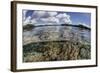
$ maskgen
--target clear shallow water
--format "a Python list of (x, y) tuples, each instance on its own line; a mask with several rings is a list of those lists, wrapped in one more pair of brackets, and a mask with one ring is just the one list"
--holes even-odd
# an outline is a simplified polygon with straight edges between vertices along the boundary
[(64, 26), (47, 26), (43, 27), (36, 27), (29, 31), (24, 31), (23, 34), (23, 43), (24, 45), (29, 43), (36, 42), (51, 41), (69, 40), (74, 41), (85, 42), (90, 43), (91, 39), (91, 30), (85, 29), (81, 29), (78, 27)]

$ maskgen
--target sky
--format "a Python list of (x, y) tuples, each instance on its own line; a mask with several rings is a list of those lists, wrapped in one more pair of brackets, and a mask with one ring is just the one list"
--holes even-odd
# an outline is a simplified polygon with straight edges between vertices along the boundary
[(53, 11), (49, 11), (35, 10), (24, 10), (22, 11), (23, 17), (23, 25), (27, 25), (29, 23), (33, 24), (37, 24), (38, 26), (38, 24), (43, 25), (47, 23), (50, 23), (53, 24), (51, 23), (56, 24), (72, 24), (77, 25), (81, 23), (82, 24), (89, 26), (91, 25), (91, 13), (87, 13), (77, 12), (67, 12)]

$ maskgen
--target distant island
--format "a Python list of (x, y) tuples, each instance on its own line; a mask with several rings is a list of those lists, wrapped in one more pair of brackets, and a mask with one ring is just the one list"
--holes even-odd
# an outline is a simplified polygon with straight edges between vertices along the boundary
[(51, 24), (45, 25), (47, 24), (43, 25), (37, 25), (37, 26), (33, 24), (26, 24), (28, 25), (24, 25), (23, 28), (24, 31), (29, 31), (36, 27), (40, 27), (53, 26), (68, 26), (77, 27), (85, 29), (91, 30), (91, 28), (89, 26), (81, 24), (76, 25), (70, 24), (61, 24), (57, 25), (59, 24), (49, 25)]

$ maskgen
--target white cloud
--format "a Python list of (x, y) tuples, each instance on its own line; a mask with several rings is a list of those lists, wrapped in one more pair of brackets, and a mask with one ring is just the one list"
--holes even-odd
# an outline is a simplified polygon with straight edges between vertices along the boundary
[(46, 13), (48, 12), (44, 11), (34, 11), (32, 17), (37, 17), (37, 18), (41, 17), (46, 16)]
[(34, 17), (38, 18), (42, 18), (40, 17), (45, 18), (57, 15), (57, 12), (53, 12), (45, 11), (34, 11), (32, 16), (34, 19)]
[(47, 12), (49, 16), (53, 16), (57, 15), (57, 12)]
[(70, 17), (71, 16), (65, 13), (61, 13), (59, 14), (55, 17), (60, 18), (68, 18), (69, 20)]
[[(41, 21), (45, 23), (56, 23), (56, 24), (71, 24), (73, 22), (70, 20), (70, 15), (66, 14), (66, 13), (60, 13), (59, 15), (57, 12), (48, 12), (49, 13), (49, 17), (46, 18), (40, 18)], [(58, 15), (57, 14), (58, 14)]]
[(56, 16), (59, 20), (60, 24), (72, 24), (72, 22), (70, 18), (70, 15), (69, 15), (65, 13), (61, 13)]
[(27, 10), (23, 10), (23, 20), (27, 19), (26, 18), (25, 15), (26, 17)]
[[(25, 25), (29, 23), (34, 24), (42, 24), (40, 25), (49, 24), (53, 24), (51, 23), (56, 24), (71, 24), (72, 22), (70, 18), (70, 17), (71, 16), (66, 13), (61, 13), (55, 12), (51, 11), (53, 12), (45, 11), (34, 11), (32, 15), (33, 16), (29, 16), (25, 19), (24, 24)], [(25, 10), (24, 15), (26, 12)]]
[(31, 16), (28, 16), (23, 23), (23, 25), (26, 25), (31, 22)]
[(63, 18), (60, 20), (61, 24), (72, 24), (72, 21), (71, 20), (66, 18)]
[(55, 17), (50, 17), (46, 18), (41, 18), (41, 22), (42, 21), (45, 23), (57, 23), (58, 24), (59, 23), (59, 19)]

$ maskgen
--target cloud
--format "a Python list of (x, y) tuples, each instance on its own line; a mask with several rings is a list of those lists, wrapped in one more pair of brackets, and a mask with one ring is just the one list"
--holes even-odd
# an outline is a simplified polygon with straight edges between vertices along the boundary
[(72, 22), (70, 18), (70, 17), (71, 16), (66, 13), (61, 13), (56, 16), (59, 20), (60, 24), (72, 24)]
[(59, 14), (55, 17), (60, 18), (68, 18), (69, 20), (70, 17), (71, 16), (66, 13), (61, 13)]
[(45, 18), (57, 15), (57, 12), (53, 12), (45, 11), (34, 11), (32, 17), (35, 18)]
[(72, 24), (72, 21), (71, 20), (66, 18), (63, 18), (60, 20), (61, 24)]
[(55, 12), (47, 12), (49, 17), (50, 15), (51, 17), (57, 15), (59, 13)]
[(41, 18), (40, 20), (44, 22), (45, 23), (57, 23), (58, 24), (59, 23), (59, 19), (55, 17), (50, 17), (46, 18)]
[(23, 11), (23, 20), (27, 19), (26, 18), (26, 16), (27, 10), (23, 10), (22, 13)]
[(34, 11), (32, 15), (33, 18), (38, 18), (47, 16), (47, 12), (45, 11)]
[(27, 24), (31, 23), (31, 16), (29, 16), (24, 20), (23, 25), (27, 25)]
[[(63, 13), (59, 12), (61, 13), (52, 11), (51, 12), (49, 11), (33, 11), (33, 12), (32, 16), (29, 16), (25, 19), (24, 24), (25, 25), (29, 23), (34, 24), (42, 24), (40, 25), (49, 24), (53, 24), (51, 23), (56, 24), (71, 24), (72, 22), (70, 18), (70, 15), (66, 14), (68, 13)], [(24, 15), (26, 12), (28, 11), (24, 12)]]

